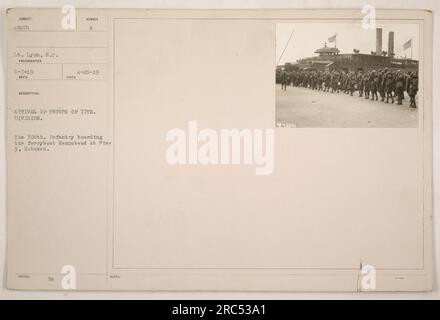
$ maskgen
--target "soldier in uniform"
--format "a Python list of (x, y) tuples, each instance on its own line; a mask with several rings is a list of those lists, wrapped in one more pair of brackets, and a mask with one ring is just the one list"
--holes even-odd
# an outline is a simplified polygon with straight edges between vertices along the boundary
[(331, 76), (330, 72), (326, 72), (325, 75), (324, 85), (325, 87), (324, 91), (327, 92), (329, 92), (331, 83)]
[(357, 81), (356, 74), (352, 72), (351, 72), (348, 78), (348, 87), (350, 94), (350, 96), (353, 96), (353, 94), (356, 89), (357, 85)]
[(370, 75), (368, 71), (363, 77), (363, 85), (364, 97), (365, 99), (369, 99), (369, 94), (370, 90), (369, 85), (369, 79)]
[(347, 94), (351, 94), (352, 90), (351, 92), (352, 86), (354, 90), (355, 83), (352, 83), (352, 72), (348, 72), (346, 75), (345, 86), (346, 92)]
[(320, 91), (322, 90), (323, 86), (323, 80), (321, 71), (318, 71), (316, 76), (317, 90)]
[(381, 100), (383, 103), (385, 98), (384, 81), (384, 70), (380, 70), (378, 74), (378, 89), (381, 99)]
[(289, 77), (286, 71), (284, 70), (283, 70), (280, 76), (281, 85), (281, 89), (285, 91), (287, 90), (287, 86), (289, 78)]
[(371, 94), (371, 100), (378, 100), (378, 95), (377, 91), (378, 91), (379, 78), (375, 70), (373, 70), (370, 75), (369, 81), (369, 85)]
[(336, 75), (337, 71), (335, 70), (334, 69), (331, 73), (331, 80), (330, 84), (331, 88), (331, 92), (333, 93), (335, 92), (337, 87), (336, 82), (337, 84), (337, 78), (336, 80), (337, 76)]
[(408, 94), (409, 94), (409, 83), (411, 78), (412, 72), (410, 71), (408, 71), (406, 75), (405, 73), (405, 81), (406, 79), (405, 85), (405, 89)]
[(359, 92), (359, 97), (362, 97), (363, 95), (363, 71), (361, 70), (359, 70), (357, 78), (357, 88)]
[(340, 88), (341, 92), (346, 93), (347, 93), (346, 87), (347, 89), (347, 82), (346, 84), (347, 79), (347, 75), (345, 71), (341, 71)]
[(415, 73), (412, 73), (408, 82), (409, 82), (408, 87), (408, 94), (410, 98), (410, 107), (417, 108), (415, 98), (418, 91), (418, 75), (415, 71)]
[(301, 75), (301, 79), (300, 82), (301, 80), (300, 86), (302, 87), (306, 87), (306, 81), (307, 73), (306, 71), (302, 71)]
[(320, 77), (320, 81), (321, 91), (325, 91), (325, 86), (326, 76), (325, 71), (321, 71)]
[(322, 89), (322, 75), (321, 71), (318, 71), (316, 75), (316, 87), (318, 91), (321, 91)]
[(294, 86), (296, 79), (296, 71), (292, 71), (291, 73), (290, 71), (289, 78), (288, 84), (290, 85), (291, 83), (293, 87)]
[(394, 99), (392, 93), (393, 93), (394, 85), (395, 81), (394, 76), (391, 71), (387, 71), (384, 76), (384, 87), (386, 95), (386, 103), (390, 103), (389, 102), (390, 97), (393, 104), (394, 103)]
[(315, 90), (316, 88), (316, 71), (313, 71), (311, 74), (310, 78), (311, 86), (312, 90)]
[(337, 93), (339, 93), (341, 82), (340, 83), (341, 79), (341, 74), (337, 71), (336, 70), (335, 75), (333, 81), (333, 86), (334, 90), (333, 91)]
[(396, 104), (401, 105), (404, 98), (404, 93), (406, 80), (404, 75), (399, 70), (397, 73), (395, 82), (395, 86), (396, 90), (395, 92), (397, 97), (398, 103)]
[(311, 77), (310, 72), (306, 72), (304, 78), (304, 86), (305, 88), (309, 88), (310, 84), (310, 79)]

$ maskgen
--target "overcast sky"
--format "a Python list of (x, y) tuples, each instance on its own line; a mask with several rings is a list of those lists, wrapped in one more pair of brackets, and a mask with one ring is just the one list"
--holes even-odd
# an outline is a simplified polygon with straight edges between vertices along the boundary
[[(279, 63), (294, 62), (300, 58), (315, 56), (314, 50), (323, 47), (326, 41), (328, 46), (332, 47), (336, 44), (327, 42), (328, 38), (337, 33), (337, 46), (341, 53), (352, 53), (354, 48), (359, 49), (361, 53), (369, 53), (376, 50), (376, 31), (371, 29), (367, 30), (363, 29), (361, 23), (357, 22), (339, 23), (334, 22), (324, 23), (305, 22), (289, 23), (281, 23), (277, 24), (276, 35), (276, 59), (278, 61), (293, 29), (294, 31), (292, 37)], [(418, 24), (410, 23), (400, 24), (382, 23), (378, 23), (377, 26), (382, 28), (382, 50), (388, 51), (388, 35), (389, 31), (394, 31), (394, 51), (396, 57), (403, 56), (411, 57), (411, 49), (403, 50), (403, 43), (412, 38), (412, 58), (418, 60), (419, 58), (419, 28)]]

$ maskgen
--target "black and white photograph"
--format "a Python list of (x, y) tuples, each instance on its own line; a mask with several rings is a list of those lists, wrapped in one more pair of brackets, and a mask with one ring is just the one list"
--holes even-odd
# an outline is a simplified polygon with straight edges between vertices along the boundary
[(385, 22), (377, 21), (375, 25), (363, 25), (361, 21), (345, 22), (334, 21), (324, 22), (302, 22), (277, 24), (276, 35), (276, 127), (298, 127), (373, 128), (411, 128), (418, 127), (418, 113), (420, 101), (419, 86), (419, 25), (411, 22), (406, 23)]

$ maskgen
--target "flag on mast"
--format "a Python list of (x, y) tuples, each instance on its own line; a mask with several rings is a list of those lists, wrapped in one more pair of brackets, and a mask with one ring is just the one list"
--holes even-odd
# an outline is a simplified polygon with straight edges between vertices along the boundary
[(328, 42), (331, 43), (335, 42), (336, 40), (337, 35), (336, 34), (334, 35), (329, 38), (328, 37)]
[(403, 44), (403, 50), (405, 50), (412, 47), (412, 39), (409, 40)]

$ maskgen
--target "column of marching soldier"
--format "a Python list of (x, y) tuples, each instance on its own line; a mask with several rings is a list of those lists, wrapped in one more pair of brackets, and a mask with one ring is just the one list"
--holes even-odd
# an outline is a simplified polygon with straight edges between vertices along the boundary
[(380, 96), (381, 101), (387, 103), (394, 103), (397, 99), (397, 104), (401, 106), (404, 99), (404, 92), (406, 91), (410, 99), (410, 107), (416, 108), (416, 95), (418, 91), (418, 73), (409, 71), (405, 73), (399, 70), (391, 70), (385, 69), (365, 71), (360, 70), (356, 72), (352, 71), (335, 70), (327, 71), (309, 70), (293, 71), (289, 72), (285, 71), (277, 72), (277, 83), (281, 84), (282, 89), (286, 90), (288, 85), (326, 92), (350, 94), (352, 97), (354, 92), (359, 91), (359, 97), (363, 97), (366, 99), (378, 101)]

